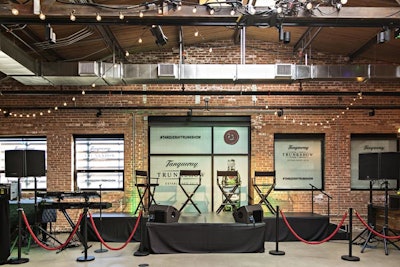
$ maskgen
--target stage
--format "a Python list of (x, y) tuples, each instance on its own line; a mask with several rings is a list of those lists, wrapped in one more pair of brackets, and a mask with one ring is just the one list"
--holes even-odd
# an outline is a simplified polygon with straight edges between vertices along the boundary
[[(148, 217), (144, 216), (141, 224), (132, 241), (141, 241), (141, 250), (156, 254), (179, 253), (233, 253), (264, 252), (264, 242), (271, 242), (276, 240), (276, 217), (272, 215), (264, 215), (263, 221), (252, 224), (236, 223), (231, 212), (196, 214), (182, 213), (178, 222), (167, 223), (153, 222), (148, 222)], [(288, 222), (298, 235), (309, 241), (321, 241), (335, 231), (336, 225), (330, 224), (328, 216), (311, 213), (297, 213), (285, 213)], [(103, 213), (101, 222), (98, 214), (92, 214), (98, 230), (102, 232), (103, 240), (110, 242), (125, 242), (128, 238), (138, 217), (120, 213)], [(279, 241), (298, 241), (284, 223), (282, 218), (279, 218)], [(89, 227), (88, 236), (89, 241), (98, 241), (91, 227)], [(347, 233), (339, 233), (332, 239), (347, 239)], [(145, 227), (147, 232), (142, 232)]]

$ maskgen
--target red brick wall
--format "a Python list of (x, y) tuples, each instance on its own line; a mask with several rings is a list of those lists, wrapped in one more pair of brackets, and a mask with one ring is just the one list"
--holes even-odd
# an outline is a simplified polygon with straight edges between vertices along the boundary
[[(251, 96), (211, 96), (209, 104), (210, 111), (204, 111), (204, 101), (197, 105), (194, 104), (194, 96), (147, 96), (145, 102), (142, 95), (123, 95), (115, 94), (99, 96), (76, 94), (76, 100), (72, 101), (70, 96), (16, 96), (0, 95), (0, 108), (7, 108), (14, 113), (13, 107), (38, 107), (37, 111), (30, 109), (14, 111), (25, 114), (36, 113), (36, 117), (8, 117), (0, 116), (0, 136), (37, 135), (46, 136), (48, 144), (47, 164), (48, 168), (48, 191), (72, 191), (73, 171), (73, 134), (124, 134), (126, 142), (125, 149), (125, 192), (106, 192), (103, 200), (113, 202), (113, 208), (107, 211), (121, 211), (128, 212), (135, 208), (128, 203), (128, 199), (135, 194), (133, 175), (134, 169), (148, 169), (148, 149), (147, 116), (186, 115), (188, 108), (166, 110), (160, 109), (141, 109), (141, 107), (173, 107), (177, 106), (194, 107), (193, 116), (204, 115), (250, 115), (252, 120), (251, 133), (251, 174), (256, 170), (272, 170), (274, 165), (274, 133), (325, 133), (325, 191), (332, 196), (331, 207), (332, 221), (338, 221), (350, 206), (365, 216), (369, 195), (368, 191), (350, 191), (350, 134), (355, 133), (396, 133), (400, 123), (400, 111), (396, 109), (377, 109), (374, 117), (368, 117), (368, 109), (352, 109), (350, 104), (361, 106), (376, 106), (387, 104), (400, 105), (400, 98), (365, 96), (360, 99), (356, 92), (397, 91), (400, 83), (396, 82), (369, 82), (363, 83), (339, 81), (315, 82), (310, 81), (302, 83), (303, 91), (321, 90), (325, 92), (354, 92), (354, 95), (341, 97), (333, 96), (257, 96), (257, 102), (253, 104)], [(235, 64), (240, 63), (239, 46), (234, 45), (228, 40), (185, 49), (185, 62), (194, 64), (205, 63)], [(264, 42), (248, 41), (248, 47), (246, 51), (246, 64), (296, 63), (303, 59), (292, 53), (290, 47)], [(285, 211), (311, 211), (311, 193), (303, 191), (275, 191), (270, 195), (274, 205), (279, 205)], [(161, 53), (152, 52), (132, 55), (131, 63), (178, 63), (179, 55), (175, 53)], [(345, 57), (314, 52), (313, 57), (309, 59), (309, 64), (342, 64)], [(300, 91), (298, 82), (293, 84), (257, 84), (258, 91)], [(250, 85), (229, 85), (201, 85), (201, 89), (212, 90), (252, 90)], [(158, 85), (147, 85), (147, 90), (181, 90), (181, 85)], [(28, 88), (11, 81), (7, 81), (0, 85), (0, 89), (24, 90)], [(337, 109), (289, 109), (293, 107), (306, 105), (335, 106)], [(109, 90), (143, 90), (142, 85), (111, 86)], [(284, 106), (286, 118), (274, 116), (274, 111), (265, 107)], [(314, 207), (316, 212), (327, 213), (326, 200), (316, 202)], [(77, 90), (76, 87), (36, 87), (42, 90)], [(106, 107), (114, 109), (103, 109), (101, 118), (96, 117), (96, 107)], [(375, 193), (375, 201), (382, 201), (382, 193)], [(233, 108), (226, 111), (212, 108), (221, 106)], [(185, 90), (195, 90), (195, 85), (185, 85)], [(60, 106), (49, 114), (46, 108)], [(238, 106), (254, 107), (255, 105), (261, 108), (252, 108), (238, 109)], [(88, 87), (80, 87), (88, 92), (94, 88)], [(72, 107), (84, 107), (88, 108), (77, 110)], [(38, 111), (45, 111), (43, 116), (38, 115)], [(258, 202), (254, 192), (249, 193)], [(97, 86), (94, 90), (105, 89)], [(210, 54), (209, 47), (214, 48)], [(68, 105), (63, 108), (64, 101)]]

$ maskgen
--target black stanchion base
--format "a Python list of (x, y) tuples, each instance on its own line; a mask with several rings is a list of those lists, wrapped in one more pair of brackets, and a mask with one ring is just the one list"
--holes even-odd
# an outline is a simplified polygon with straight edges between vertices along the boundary
[(21, 264), (29, 262), (29, 259), (27, 258), (13, 258), (7, 261), (9, 262), (6, 263), (11, 264)]
[(83, 257), (78, 257), (77, 260), (79, 262), (93, 261), (95, 258), (94, 256), (81, 256)]
[(276, 250), (273, 250), (269, 251), (269, 254), (279, 256), (285, 255), (285, 252), (283, 251)]
[(148, 256), (150, 253), (147, 251), (139, 251), (139, 250), (133, 253), (135, 254), (132, 255), (137, 256)]
[(103, 248), (101, 248), (93, 251), (96, 253), (103, 253), (108, 252), (108, 250)]
[(351, 261), (360, 261), (360, 258), (356, 256), (344, 255), (342, 256), (341, 257), (342, 260)]

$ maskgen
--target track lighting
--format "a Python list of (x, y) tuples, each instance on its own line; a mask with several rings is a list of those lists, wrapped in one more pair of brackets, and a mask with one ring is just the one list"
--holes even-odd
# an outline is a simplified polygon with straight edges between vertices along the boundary
[(158, 25), (153, 25), (150, 30), (152, 34), (156, 39), (156, 41), (155, 41), (157, 45), (162, 46), (167, 44), (168, 39), (164, 34), (160, 26)]

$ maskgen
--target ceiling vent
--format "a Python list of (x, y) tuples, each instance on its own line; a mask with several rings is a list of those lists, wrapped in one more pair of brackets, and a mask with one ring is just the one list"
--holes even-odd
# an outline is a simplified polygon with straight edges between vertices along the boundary
[(78, 67), (78, 74), (81, 76), (85, 76), (98, 77), (99, 75), (99, 65), (97, 62), (93, 61), (94, 62), (79, 62)]
[(158, 76), (161, 77), (167, 77), (176, 78), (176, 69), (175, 64), (158, 64)]
[(293, 74), (293, 65), (291, 64), (276, 64), (276, 73), (275, 77), (278, 78), (292, 78)]

